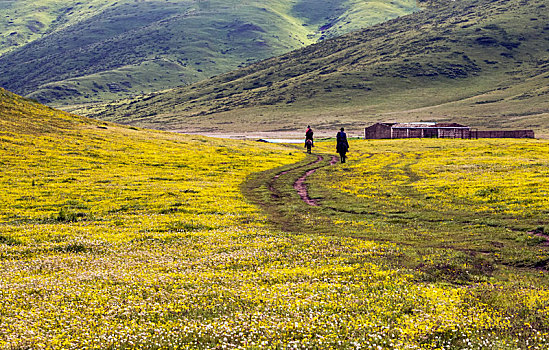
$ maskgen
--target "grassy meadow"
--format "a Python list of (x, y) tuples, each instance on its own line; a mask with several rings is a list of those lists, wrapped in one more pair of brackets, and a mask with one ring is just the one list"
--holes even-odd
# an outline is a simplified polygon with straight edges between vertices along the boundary
[(320, 169), (307, 179), (310, 197), (320, 201), (317, 208), (301, 202), (292, 185), (297, 177), (317, 165), (296, 169), (295, 165), (286, 168), (287, 172), (274, 181), (265, 180), (264, 176), (254, 176), (245, 191), (252, 200), (263, 208), (275, 226), (297, 233), (368, 241), (399, 248), (388, 256), (376, 259), (375, 263), (398, 273), (392, 280), (405, 273), (406, 301), (395, 296), (391, 287), (375, 296), (367, 296), (370, 303), (386, 293), (390, 296), (382, 308), (384, 313), (392, 309), (394, 319), (386, 319), (393, 332), (403, 320), (413, 320), (399, 336), (408, 339), (396, 346), (385, 343), (381, 348), (456, 349), (543, 349), (547, 347), (549, 296), (547, 273), (549, 259), (548, 240), (549, 143), (544, 140), (462, 140), (425, 139), (421, 140), (352, 140), (349, 162), (328, 166), (329, 156), (335, 153), (335, 141), (317, 141), (315, 153), (326, 156)]
[[(314, 156), (306, 156), (302, 148), (159, 132), (95, 121), (59, 112), (0, 90), (0, 349), (218, 349), (229, 348), (256, 349), (545, 349), (549, 343), (549, 291), (546, 284), (547, 252), (546, 240), (549, 142), (482, 140), (351, 141), (350, 161), (346, 165), (325, 166), (308, 179), (311, 196), (320, 199), (320, 207), (310, 207), (301, 202), (292, 188), (294, 178), (301, 175)], [(318, 143), (315, 152), (333, 154), (333, 142)]]
[(516, 273), (525, 268), (524, 276), (544, 276), (549, 260), (548, 244), (549, 182), (549, 143), (544, 140), (509, 140), (501, 139), (459, 140), (417, 139), (413, 140), (369, 141), (357, 140), (349, 163), (333, 168), (322, 169), (312, 177), (312, 196), (323, 198), (323, 207), (330, 215), (340, 217), (334, 221), (338, 231), (374, 240), (388, 240), (394, 243), (413, 246), (424, 256), (434, 249), (447, 250), (459, 255), (474, 265), (466, 272), (460, 267), (447, 277), (451, 283), (483, 282), (488, 277), (503, 277), (498, 274)]

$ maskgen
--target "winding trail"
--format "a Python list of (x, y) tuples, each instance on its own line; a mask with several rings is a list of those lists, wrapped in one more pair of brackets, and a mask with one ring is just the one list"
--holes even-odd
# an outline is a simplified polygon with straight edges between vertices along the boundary
[[(302, 200), (309, 205), (314, 206), (318, 206), (318, 200), (310, 198), (308, 191), (307, 185), (305, 183), (307, 177), (311, 175), (321, 167), (317, 167), (307, 171), (307, 172), (296, 180), (293, 185), (294, 188), (297, 192)], [(313, 165), (323, 161), (324, 157), (319, 155), (316, 160), (307, 165)], [(329, 165), (333, 165), (337, 163), (337, 157), (333, 155)]]

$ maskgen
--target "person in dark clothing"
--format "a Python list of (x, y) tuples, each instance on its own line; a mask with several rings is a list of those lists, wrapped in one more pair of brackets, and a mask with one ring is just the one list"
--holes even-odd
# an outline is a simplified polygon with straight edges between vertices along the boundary
[(310, 126), (308, 126), (305, 135), (305, 147), (307, 148), (307, 152), (310, 153), (311, 153), (311, 149), (313, 146), (313, 134), (314, 134)]
[(337, 144), (336, 149), (340, 156), (341, 162), (341, 163), (345, 163), (346, 159), (346, 153), (347, 153), (349, 149), (349, 145), (347, 140), (347, 136), (345, 132), (343, 126), (337, 134)]
[(307, 126), (307, 129), (305, 135), (305, 140), (313, 140), (313, 134), (314, 134), (310, 126)]

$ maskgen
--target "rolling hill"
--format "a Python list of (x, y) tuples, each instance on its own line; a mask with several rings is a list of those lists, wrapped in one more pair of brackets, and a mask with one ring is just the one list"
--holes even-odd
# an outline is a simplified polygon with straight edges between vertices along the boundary
[(0, 3), (0, 33), (0, 86), (16, 92), (53, 105), (64, 105), (102, 101), (135, 95), (188, 84), (216, 75), (332, 37), (419, 10), (414, 0), (401, 0), (388, 3), (380, 0), (329, 0), (320, 2), (309, 0), (282, 0), (270, 1), (248, 0), (237, 2), (225, 0), (148, 0), (144, 1), (122, 0), (114, 2), (103, 0), (84, 2), (73, 0), (42, 0), (38, 1), (9, 1)]
[(366, 122), (394, 120), (406, 121), (421, 120), (458, 121), (475, 127), (494, 128), (533, 128), (542, 133), (549, 132), (549, 35), (548, 0), (467, 0), (438, 2), (422, 11), (339, 37), (330, 39), (190, 86), (146, 95), (138, 98), (78, 110), (78, 112), (98, 118), (123, 123), (190, 132), (235, 134), (248, 130), (274, 132), (302, 129), (305, 124), (314, 124), (318, 129), (332, 132), (341, 125), (352, 127), (358, 132)]
[(54, 0), (20, 1), (6, 0), (0, 2), (0, 51), (1, 54), (11, 51), (43, 37), (43, 36), (66, 27), (93, 16), (97, 13), (102, 11), (107, 7), (112, 5), (112, 2), (101, 0), (89, 0), (85, 2), (70, 0)]

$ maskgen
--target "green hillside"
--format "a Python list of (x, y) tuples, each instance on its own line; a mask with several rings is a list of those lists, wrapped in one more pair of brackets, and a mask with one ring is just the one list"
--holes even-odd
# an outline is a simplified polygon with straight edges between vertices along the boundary
[(26, 1), (1, 2), (0, 13), (5, 14), (1, 20), (0, 58), (0, 85), (12, 91), (55, 105), (64, 105), (103, 101), (185, 85), (308, 45), (324, 39), (345, 33), (418, 10), (414, 0), (400, 0), (389, 3), (379, 0), (366, 1), (358, 0), (300, 1), (280, 0), (270, 1), (248, 0), (236, 2), (225, 0), (176, 0), (116, 1), (96, 0), (91, 2), (43, 0), (34, 2)]
[(191, 86), (79, 111), (98, 118), (158, 128), (198, 132), (236, 133), (244, 130), (279, 131), (302, 129), (303, 125), (310, 124), (331, 132), (340, 125), (351, 127), (358, 134), (365, 123), (376, 121), (436, 120), (462, 122), (477, 127), (500, 128), (533, 128), (542, 133), (549, 133), (549, 104), (547, 82), (549, 75), (549, 21), (546, 0), (521, 1), (517, 0), (465, 0), (439, 3), (422, 11), (340, 37), (328, 40)]
[(23, 1), (5, 0), (0, 2), (0, 55), (11, 51), (53, 32), (74, 24), (85, 19), (93, 16), (97, 13), (102, 11), (113, 3), (106, 0), (89, 0), (85, 2), (74, 0), (49, 0)]

